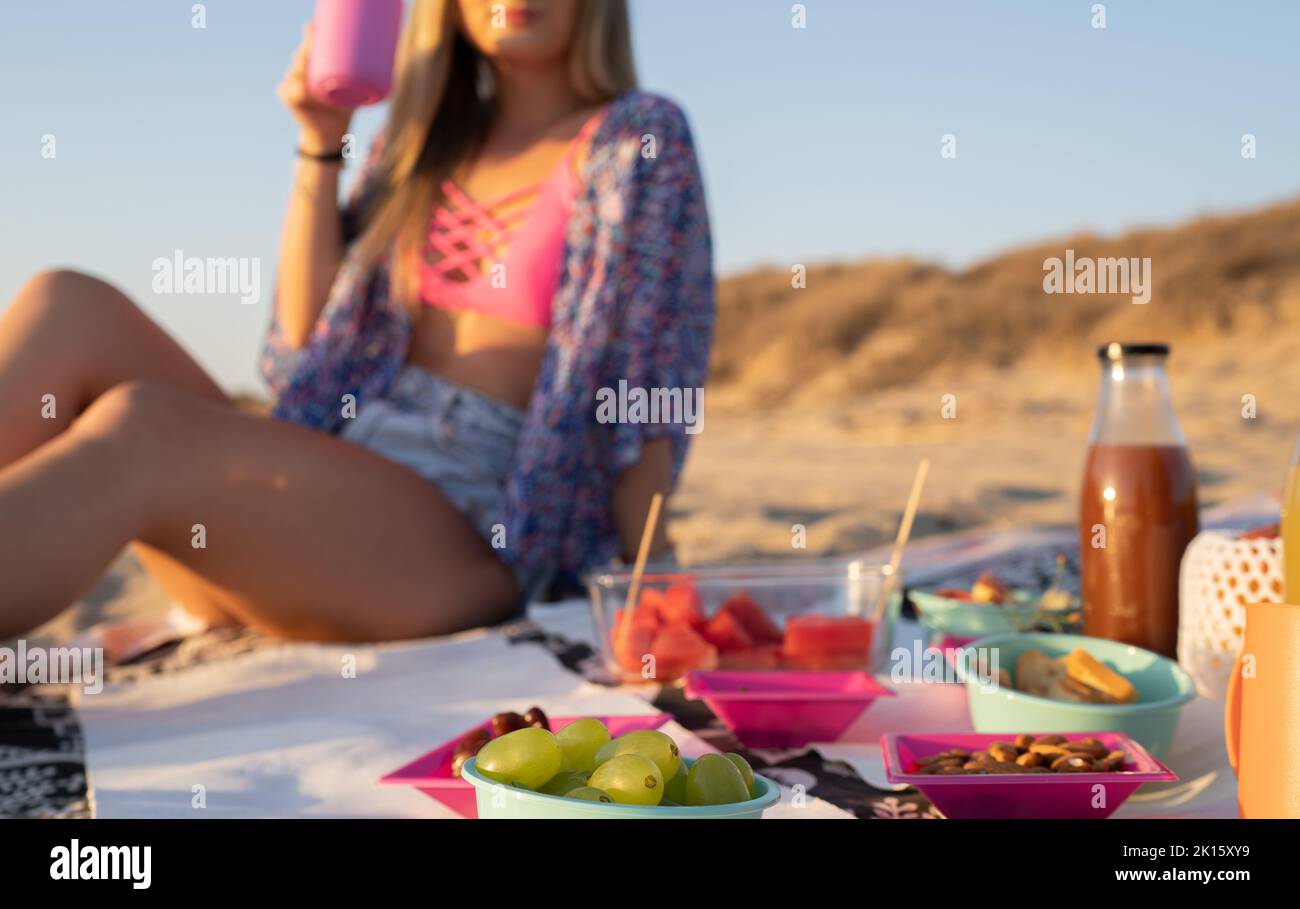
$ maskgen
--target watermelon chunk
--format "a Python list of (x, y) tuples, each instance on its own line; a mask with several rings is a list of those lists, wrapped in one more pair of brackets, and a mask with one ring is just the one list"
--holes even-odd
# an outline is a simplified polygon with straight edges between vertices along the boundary
[(782, 652), (787, 663), (796, 668), (833, 670), (862, 668), (869, 660), (874, 627), (870, 621), (854, 617), (834, 617), (818, 615), (792, 616), (788, 621)]
[(753, 650), (755, 642), (735, 614), (724, 610), (719, 612), (707, 623), (702, 631), (702, 636), (722, 653), (736, 651)]
[(657, 607), (662, 623), (684, 625), (699, 630), (705, 626), (706, 622), (701, 606), (700, 596), (691, 582), (680, 582), (669, 587), (663, 596), (663, 602)]
[(649, 651), (655, 656), (656, 681), (670, 681), (693, 669), (711, 669), (717, 666), (717, 649), (689, 627), (680, 625), (665, 625), (656, 633)]
[(636, 608), (638, 612), (643, 612), (648, 616), (652, 616), (658, 622), (663, 622), (663, 611), (666, 601), (665, 592), (651, 588), (643, 588), (640, 592)]
[(745, 650), (719, 653), (719, 668), (738, 671), (767, 671), (779, 669), (782, 664), (782, 653), (780, 645), (768, 644)]
[(613, 654), (616, 661), (622, 668), (630, 672), (639, 673), (642, 668), (642, 661), (645, 654), (649, 653), (659, 626), (654, 612), (636, 607), (630, 613), (624, 609), (617, 610), (614, 615), (611, 633)]
[(720, 610), (734, 616), (744, 628), (752, 640), (758, 644), (776, 644), (782, 642), (783, 636), (781, 631), (762, 608), (745, 591), (740, 591), (727, 598)]

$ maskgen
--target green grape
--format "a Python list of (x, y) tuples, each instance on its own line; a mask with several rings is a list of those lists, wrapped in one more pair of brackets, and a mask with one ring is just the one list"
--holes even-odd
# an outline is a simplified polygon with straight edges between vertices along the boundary
[(664, 780), (671, 780), (680, 766), (680, 753), (677, 745), (671, 737), (656, 730), (637, 730), (620, 736), (602, 747), (596, 754), (595, 765), (598, 768), (615, 756), (623, 754), (637, 754), (647, 758), (656, 764)]
[(528, 727), (505, 734), (487, 743), (476, 755), (475, 765), (479, 772), (490, 779), (535, 791), (558, 773), (562, 762), (560, 749), (552, 732), (536, 727)]
[(619, 754), (600, 765), (590, 777), (589, 785), (605, 791), (619, 804), (657, 805), (663, 796), (663, 782), (659, 769), (653, 761), (639, 754)]
[(730, 804), (749, 800), (750, 796), (741, 773), (733, 763), (721, 755), (707, 754), (696, 760), (688, 773), (686, 792), (686, 804), (692, 806), (704, 806)]
[(597, 751), (593, 759), (593, 770), (604, 764), (618, 753), (615, 739), (602, 745)]
[(537, 790), (544, 794), (560, 796), (567, 794), (570, 790), (587, 786), (588, 774), (576, 771), (561, 770), (549, 781)]
[(562, 754), (564, 770), (579, 771), (589, 774), (596, 768), (595, 756), (601, 747), (610, 742), (610, 734), (604, 724), (593, 718), (584, 718), (576, 721), (560, 730), (556, 735)]
[(668, 780), (665, 786), (662, 804), (672, 801), (678, 805), (686, 805), (686, 786), (688, 774), (688, 766), (682, 761), (675, 775)]
[(572, 799), (593, 801), (613, 804), (614, 800), (609, 794), (602, 790), (591, 786), (584, 786), (568, 791), (563, 797)]
[(733, 752), (728, 752), (722, 756), (728, 760), (740, 771), (743, 780), (749, 793), (750, 798), (755, 798), (757, 794), (754, 778), (754, 773), (751, 767), (744, 757), (737, 753)]

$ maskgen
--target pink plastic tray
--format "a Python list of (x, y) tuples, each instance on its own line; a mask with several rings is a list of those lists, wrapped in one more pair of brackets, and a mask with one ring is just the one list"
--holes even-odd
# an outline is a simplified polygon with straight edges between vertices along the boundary
[(687, 698), (702, 699), (720, 720), (747, 746), (763, 748), (797, 747), (816, 741), (828, 742), (836, 740), (874, 700), (880, 697), (893, 697), (894, 693), (865, 672), (770, 672), (692, 671), (686, 677), (684, 690)]
[[(475, 790), (467, 781), (451, 775), (451, 763), (456, 744), (465, 736), (476, 729), (491, 730), (491, 718), (465, 731), (379, 780), (380, 785), (403, 786), (413, 787), (429, 797), (442, 803), (465, 818), (477, 818), (477, 811)], [(672, 718), (666, 713), (649, 715), (598, 716), (614, 738), (630, 731), (659, 728)], [(549, 717), (551, 729), (557, 732), (581, 716)]]
[(1071, 741), (1093, 736), (1110, 749), (1124, 751), (1129, 759), (1122, 771), (1106, 773), (964, 775), (938, 776), (908, 773), (920, 759), (950, 749), (981, 750), (997, 741), (1010, 741), (1009, 735), (964, 733), (919, 735), (887, 734), (881, 737), (887, 779), (890, 783), (914, 785), (944, 816), (954, 819), (1100, 819), (1108, 817), (1144, 782), (1175, 781), (1179, 778), (1131, 737), (1119, 732), (1065, 733)]

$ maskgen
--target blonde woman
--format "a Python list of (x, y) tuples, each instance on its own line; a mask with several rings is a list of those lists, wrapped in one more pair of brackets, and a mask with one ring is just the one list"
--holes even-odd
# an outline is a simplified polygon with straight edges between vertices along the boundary
[[(277, 399), (271, 420), (235, 409), (199, 367), (125, 296), (94, 278), (65, 270), (30, 280), (0, 322), (0, 638), (29, 630), (76, 600), (127, 544), (179, 604), (214, 623), (240, 623), (300, 639), (383, 640), (444, 633), (510, 618), (557, 571), (571, 575), (634, 551), (651, 496), (675, 485), (689, 437), (681, 424), (600, 423), (595, 393), (610, 386), (693, 389), (704, 383), (714, 315), (710, 239), (698, 165), (683, 115), (671, 102), (636, 90), (625, 0), (531, 0), (526, 4), (485, 0), (415, 0), (405, 25), (390, 116), (341, 212), (337, 200), (349, 112), (320, 105), (304, 89), (309, 33), (278, 91), (300, 128), (297, 166), (284, 229), (273, 321), (262, 365)], [(56, 420), (41, 411), (48, 394), (58, 403)], [(194, 527), (202, 524), (207, 546), (193, 546)], [(662, 529), (654, 551), (670, 549)]]

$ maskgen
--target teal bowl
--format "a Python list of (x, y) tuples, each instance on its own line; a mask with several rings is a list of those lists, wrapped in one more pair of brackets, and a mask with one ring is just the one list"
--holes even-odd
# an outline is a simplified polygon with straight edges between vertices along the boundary
[(975, 639), (993, 635), (1014, 633), (1024, 630), (1040, 616), (1055, 617), (1062, 623), (1067, 622), (1069, 614), (1078, 612), (1077, 600), (1069, 607), (1042, 613), (1038, 605), (1038, 595), (1027, 591), (1017, 590), (1012, 592), (1012, 601), (1001, 605), (984, 602), (962, 600), (927, 591), (911, 590), (907, 594), (918, 610), (920, 622), (929, 631), (943, 634), (955, 639)]
[[(477, 772), (475, 759), (471, 758), (462, 767), (461, 776), (475, 788), (479, 818), (502, 819), (760, 819), (764, 811), (779, 800), (780, 790), (776, 783), (758, 774), (754, 777), (757, 796), (748, 801), (716, 806), (642, 806), (599, 803), (542, 794), (490, 780)], [(692, 759), (682, 758), (688, 767), (693, 763)]]
[(1128, 678), (1140, 694), (1137, 704), (1097, 705), (1059, 701), (996, 686), (985, 686), (977, 675), (967, 671), (966, 661), (958, 660), (958, 671), (967, 687), (970, 716), (974, 729), (979, 733), (1096, 732), (1114, 731), (1129, 734), (1157, 758), (1162, 758), (1172, 743), (1182, 707), (1196, 696), (1194, 681), (1175, 661), (1134, 646), (1093, 637), (1066, 634), (1036, 633), (996, 635), (967, 644), (968, 650), (984, 653), (989, 661), (996, 650), (999, 667), (1012, 675), (1020, 653), (1035, 648), (1053, 658), (1064, 656), (1081, 646), (1101, 663)]

